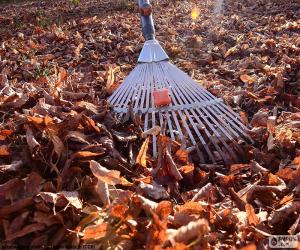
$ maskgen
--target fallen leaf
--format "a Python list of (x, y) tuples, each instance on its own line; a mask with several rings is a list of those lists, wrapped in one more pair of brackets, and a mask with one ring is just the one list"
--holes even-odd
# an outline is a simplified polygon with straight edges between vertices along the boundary
[(1, 145), (0, 148), (0, 156), (6, 156), (10, 155), (10, 153), (8, 148), (9, 147), (5, 145)]
[(246, 211), (249, 224), (249, 225), (253, 225), (256, 226), (259, 222), (259, 220), (256, 215), (254, 209), (250, 204), (246, 204), (245, 207), (245, 209)]
[(140, 150), (136, 159), (136, 163), (146, 168), (147, 166), (147, 152), (150, 139), (148, 136), (142, 145), (142, 146)]
[(84, 235), (82, 239), (85, 241), (92, 240), (98, 240), (102, 238), (107, 234), (108, 230), (108, 224), (106, 223), (101, 223), (101, 224), (93, 226), (86, 227), (83, 232)]
[(163, 186), (158, 184), (154, 182), (153, 185), (149, 184), (148, 184), (141, 182), (138, 187), (138, 190), (147, 196), (148, 196), (156, 200), (162, 199), (166, 199), (169, 198), (169, 195)]
[(241, 81), (248, 84), (252, 84), (256, 81), (255, 78), (252, 77), (246, 74), (242, 74), (240, 77)]
[(186, 225), (181, 227), (174, 232), (171, 233), (168, 238), (171, 242), (174, 246), (176, 242), (188, 242), (192, 239), (196, 237), (204, 237), (210, 232), (210, 228), (208, 223), (207, 220), (203, 219), (198, 219), (200, 220), (190, 222), (190, 223)]
[(106, 168), (102, 166), (97, 162), (93, 160), (91, 161), (90, 162), (90, 168), (95, 177), (96, 177), (100, 180), (110, 185), (116, 185), (121, 183), (120, 172), (115, 170), (109, 170)]

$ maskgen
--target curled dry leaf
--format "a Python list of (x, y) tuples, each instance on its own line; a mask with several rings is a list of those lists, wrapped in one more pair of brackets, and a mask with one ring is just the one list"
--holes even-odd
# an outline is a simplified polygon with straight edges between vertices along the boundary
[(106, 235), (108, 231), (108, 224), (104, 222), (103, 222), (99, 224), (98, 225), (86, 227), (83, 232), (83, 236), (84, 235), (82, 239), (85, 241), (94, 240), (98, 240), (106, 236)]
[(255, 78), (252, 77), (246, 74), (242, 74), (240, 77), (241, 81), (248, 84), (253, 84), (255, 82)]
[(114, 84), (115, 80), (114, 74), (114, 70), (112, 66), (109, 66), (108, 72), (107, 73), (107, 77), (106, 88), (108, 89)]
[(197, 220), (200, 215), (203, 215), (206, 210), (206, 207), (202, 205), (198, 202), (196, 202), (190, 201), (192, 202), (187, 202), (184, 204), (178, 207), (178, 211), (174, 213), (174, 222), (176, 225), (180, 225), (180, 226), (188, 224), (189, 222)]
[(293, 201), (285, 205), (279, 209), (275, 211), (269, 216), (268, 220), (271, 225), (274, 225), (278, 223), (281, 223), (292, 214), (295, 212), (300, 212), (300, 201)]
[(41, 146), (40, 145), (35, 138), (33, 134), (33, 131), (28, 126), (26, 133), (26, 140), (29, 147), (31, 153), (33, 153), (37, 147)]
[(198, 219), (200, 220), (190, 222), (186, 225), (181, 227), (175, 231), (174, 231), (169, 235), (168, 239), (174, 246), (176, 242), (188, 242), (192, 239), (196, 237), (204, 237), (210, 232), (210, 228), (207, 220), (203, 219)]
[(45, 224), (41, 223), (35, 223), (26, 226), (21, 230), (12, 234), (9, 235), (6, 239), (7, 241), (11, 241), (17, 238), (22, 237), (31, 233), (39, 231), (44, 229), (45, 228)]
[(183, 178), (178, 169), (176, 164), (173, 159), (167, 148), (166, 151), (166, 158), (169, 168), (169, 172), (171, 175), (172, 176), (178, 181), (182, 179)]
[(2, 165), (0, 166), (0, 170), (1, 172), (12, 171), (18, 171), (23, 164), (24, 163), (20, 160), (18, 161), (16, 161), (8, 165)]
[(247, 215), (249, 225), (253, 225), (256, 226), (259, 222), (259, 218), (256, 216), (254, 208), (249, 204), (247, 204), (246, 203), (245, 208)]
[(19, 200), (14, 202), (13, 204), (0, 207), (0, 216), (6, 216), (19, 211), (29, 206), (33, 203), (33, 201), (32, 197), (30, 197), (28, 198), (21, 199)]
[(251, 170), (254, 172), (260, 172), (264, 173), (268, 172), (268, 170), (260, 165), (260, 164), (253, 160), (252, 160), (250, 164)]
[(253, 117), (251, 121), (251, 126), (256, 127), (262, 126), (263, 127), (267, 127), (268, 113), (268, 111), (263, 109), (259, 111), (253, 116)]
[(116, 185), (121, 183), (120, 172), (115, 170), (109, 170), (106, 168), (102, 166), (97, 162), (93, 160), (91, 161), (90, 162), (90, 168), (95, 177), (97, 177), (97, 179), (102, 181), (110, 185)]
[(65, 140), (69, 140), (85, 144), (89, 144), (88, 140), (87, 142), (86, 139), (86, 135), (78, 131), (68, 131), (67, 136), (66, 134)]
[(110, 203), (110, 195), (109, 191), (108, 184), (99, 179), (98, 179), (97, 183), (95, 187), (95, 190), (104, 205), (109, 205)]
[(161, 127), (159, 126), (155, 126), (143, 132), (141, 135), (142, 138), (145, 138), (150, 135), (154, 136), (158, 135), (161, 131)]
[(0, 148), (0, 156), (6, 156), (10, 155), (10, 153), (8, 148), (9, 147), (5, 145), (1, 145)]
[(214, 188), (212, 184), (210, 183), (207, 184), (199, 190), (196, 194), (192, 199), (192, 201), (198, 201), (203, 198), (208, 197), (212, 194), (210, 193), (213, 192)]
[(9, 130), (3, 129), (5, 130), (0, 130), (0, 141), (4, 140), (14, 133), (14, 130)]
[(141, 206), (146, 212), (150, 213), (150, 211), (155, 210), (157, 208), (158, 204), (159, 203), (150, 200), (146, 198), (141, 195), (136, 195), (133, 197), (133, 201), (135, 201), (141, 204)]
[(147, 164), (147, 152), (150, 139), (148, 136), (145, 141), (144, 141), (140, 150), (136, 159), (136, 163), (140, 165), (141, 166), (146, 168)]
[(78, 209), (82, 209), (82, 203), (78, 197), (79, 195), (77, 191), (62, 191), (57, 193), (47, 192), (40, 192), (37, 197), (41, 197), (45, 202), (53, 204), (54, 214), (56, 214), (55, 211), (55, 206), (66, 207), (68, 207), (69, 204)]
[(168, 199), (169, 197), (169, 195), (165, 188), (161, 185), (157, 184), (158, 183), (153, 182), (153, 185), (144, 183), (145, 182), (141, 182), (138, 187), (138, 190), (144, 194), (156, 200), (163, 199)]
[(82, 203), (80, 199), (79, 198), (79, 193), (76, 191), (62, 191), (58, 194), (60, 194), (66, 199), (67, 199), (70, 204), (74, 207), (78, 209), (82, 209)]

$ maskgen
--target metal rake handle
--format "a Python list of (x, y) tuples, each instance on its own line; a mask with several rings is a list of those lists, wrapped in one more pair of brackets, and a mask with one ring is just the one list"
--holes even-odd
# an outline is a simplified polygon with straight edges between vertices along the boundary
[(143, 35), (146, 41), (155, 39), (155, 32), (153, 19), (152, 14), (152, 8), (150, 3), (149, 0), (138, 0), (140, 15), (141, 13), (141, 23), (142, 27)]

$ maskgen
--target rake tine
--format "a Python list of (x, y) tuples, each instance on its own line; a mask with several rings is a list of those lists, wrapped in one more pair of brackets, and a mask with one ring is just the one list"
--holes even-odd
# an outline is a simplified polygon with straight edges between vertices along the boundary
[[(154, 89), (155, 83), (155, 81), (153, 69), (153, 65), (151, 65), (153, 64), (149, 65), (149, 71), (151, 74), (149, 75), (153, 76), (153, 84), (151, 80), (151, 89), (150, 93), (151, 97), (151, 106), (153, 110), (154, 108), (154, 96), (152, 94)], [(155, 135), (154, 134), (152, 141), (153, 139), (153, 156), (156, 157), (157, 155), (157, 150), (156, 143), (157, 139)], [(155, 127), (156, 123), (155, 122), (155, 112), (152, 112), (152, 127)]]
[[(193, 127), (202, 144), (205, 146), (206, 144), (201, 135), (198, 129), (195, 125), (189, 113), (185, 110), (184, 112), (185, 112), (189, 119), (189, 120)], [(184, 102), (180, 99), (182, 98), (186, 103), (187, 101), (184, 95), (179, 95), (181, 94), (177, 93), (178, 90), (175, 86), (173, 89), (175, 97), (176, 95), (177, 97), (177, 98), (181, 105)], [(226, 157), (223, 156), (223, 153), (219, 147), (215, 142), (216, 141), (211, 140), (217, 150), (221, 155), (224, 160), (226, 160)], [(224, 145), (236, 161), (237, 159), (237, 158), (235, 154), (225, 142), (223, 142)], [(212, 161), (214, 161), (214, 157), (212, 155), (210, 151), (206, 146), (205, 148), (210, 157)], [(176, 83), (173, 79), (173, 81), (175, 84), (176, 86)], [(171, 86), (172, 83), (169, 82)], [(211, 137), (209, 133), (209, 138)], [(202, 121), (201, 124), (203, 125)], [(193, 111), (193, 109), (190, 110)]]
[[(181, 90), (183, 94), (187, 95), (187, 98), (192, 99), (194, 100), (192, 101), (197, 101), (197, 97), (193, 95), (191, 95), (191, 92), (193, 91), (187, 92), (187, 88), (190, 90), (188, 86), (187, 87), (185, 83), (186, 88), (182, 89), (179, 90)], [(222, 132), (225, 134), (226, 134), (229, 140), (233, 140), (233, 138), (225, 131)], [(210, 118), (210, 114), (208, 113), (207, 113), (206, 109), (201, 107), (201, 111), (202, 109)], [(174, 81), (174, 82), (176, 86), (176, 87), (180, 88), (181, 87), (177, 84), (178, 83)], [(199, 115), (204, 117), (202, 118), (205, 118), (202, 113)], [(215, 120), (211, 119), (217, 124), (218, 126), (218, 124)], [(220, 135), (216, 132), (215, 134), (219, 136)], [(178, 77), (179, 79), (179, 76), (176, 75), (175, 77), (177, 78)], [(205, 121), (207, 122), (206, 118)], [(237, 133), (236, 136), (238, 136)], [(208, 106), (207, 108), (209, 108)], [(222, 127), (221, 125), (220, 127)]]
[(139, 71), (139, 67), (136, 67), (125, 79), (122, 85), (116, 90), (115, 90), (114, 94), (110, 97), (109, 97), (108, 101), (113, 105), (119, 103), (119, 97), (124, 93), (124, 89), (131, 87), (130, 83), (132, 80), (132, 78), (136, 77), (136, 76), (135, 72)]
[(141, 95), (143, 92), (143, 96), (145, 95), (145, 91), (144, 91), (146, 87), (147, 83), (146, 81), (147, 77), (147, 72), (148, 72), (146, 69), (142, 79), (141, 84), (140, 84), (134, 87), (138, 90), (138, 92), (135, 97), (135, 95), (132, 97), (135, 99), (134, 102), (134, 107), (136, 110), (139, 106), (142, 107), (143, 107), (143, 103), (141, 102), (140, 104), (141, 99)]
[[(186, 148), (186, 141), (181, 129), (181, 128), (177, 119), (177, 117), (174, 111), (171, 111), (173, 119), (174, 120), (182, 142), (182, 147), (185, 148)], [(161, 74), (157, 74), (156, 76), (158, 76), (160, 81), (158, 82), (163, 83), (165, 82)], [(171, 98), (174, 103), (176, 103), (176, 99), (175, 99), (171, 89), (170, 93), (171, 97)], [(168, 85), (164, 84), (164, 86), (168, 87)], [(159, 65), (159, 63), (157, 66), (158, 69)], [(159, 72), (158, 70), (157, 73)]]
[[(212, 161), (215, 162), (215, 160), (213, 156), (202, 137), (199, 131), (196, 127), (192, 119), (189, 114), (185, 109), (184, 111), (185, 113), (188, 117), (190, 122), (191, 122), (194, 129), (202, 144), (209, 156)], [(170, 82), (171, 79), (167, 79), (169, 84), (169, 86), (170, 86), (174, 87), (172, 89), (175, 104), (178, 104), (177, 99), (181, 105), (182, 104), (183, 104), (179, 94), (177, 93), (176, 84), (174, 81)], [(186, 123), (185, 119), (182, 119), (182, 120), (191, 140), (193, 145), (195, 145), (197, 144), (187, 124)], [(181, 111), (178, 111), (179, 115), (183, 118), (183, 115)], [(163, 70), (162, 66), (161, 68), (160, 67), (161, 71)], [(200, 151), (199, 149), (198, 147), (198, 151)], [(175, 85), (172, 84), (175, 83)]]
[[(226, 160), (226, 158), (225, 158), (221, 149), (218, 144), (217, 144), (215, 140), (212, 139), (212, 135), (208, 132), (206, 128), (204, 130), (207, 136), (213, 144), (218, 152), (219, 152), (224, 160), (225, 162)], [(225, 146), (229, 153), (231, 155), (235, 158), (233, 159), (237, 159), (237, 156), (235, 154), (223, 139), (220, 137), (218, 138), (217, 136), (217, 140), (218, 140)], [(198, 123), (204, 127), (205, 127), (201, 120), (200, 119), (197, 115), (196, 115), (194, 110), (191, 110), (195, 118), (198, 122)], [(213, 133), (215, 131), (214, 128), (212, 129)], [(206, 124), (211, 124), (209, 123), (208, 123)]]
[(148, 128), (148, 117), (149, 113), (147, 113), (145, 115), (144, 126), (144, 130), (145, 132)]
[[(126, 108), (128, 105), (131, 100), (132, 102), (132, 95), (136, 94), (134, 93), (136, 92), (132, 90), (136, 90), (133, 85), (129, 83), (131, 86), (128, 88), (124, 90), (123, 95), (121, 93), (121, 99), (117, 102), (121, 103), (122, 107)], [(144, 67), (140, 66), (142, 67), (139, 67), (137, 72), (136, 73), (141, 76), (141, 75), (143, 76), (144, 71), (145, 73)], [(138, 80), (139, 80), (138, 76), (137, 76), (132, 79), (132, 82), (134, 82), (138, 84)]]
[[(178, 113), (181, 118), (183, 124), (191, 140), (191, 142), (195, 147), (196, 145), (196, 149), (199, 156), (203, 163), (203, 154), (201, 153), (200, 152), (199, 148), (192, 134), (188, 125), (187, 124), (183, 114), (179, 109), (178, 112)], [(181, 99), (176, 94), (176, 89), (172, 82), (170, 82), (170, 79), (165, 78), (165, 80), (168, 81), (168, 86), (166, 82), (165, 85), (166, 87), (170, 86), (172, 89), (170, 92), (171, 97), (176, 106), (177, 103), (178, 105), (178, 100), (182, 105)], [(212, 154), (206, 144), (198, 130), (198, 134), (202, 138), (203, 146), (213, 163), (214, 162), (215, 164), (215, 160)], [(160, 65), (160, 70), (159, 72), (161, 73), (160, 76), (163, 76), (163, 69)], [(181, 128), (180, 131), (180, 135), (182, 135)], [(188, 120), (193, 122), (192, 119), (190, 119)], [(177, 124), (177, 120), (175, 120), (176, 125)], [(179, 128), (180, 128), (180, 126), (176, 126)], [(161, 81), (161, 82), (165, 82), (166, 81)], [(182, 138), (185, 138), (183, 135)]]
[(166, 116), (169, 129), (172, 140), (175, 140), (175, 138), (172, 125), (171, 123), (169, 111), (166, 111)]
[[(173, 111), (172, 110), (173, 117), (175, 121), (176, 125), (182, 139), (184, 149), (185, 148), (187, 147), (186, 141), (179, 124), (176, 115), (175, 116)], [(161, 65), (159, 64), (158, 63), (157, 72), (160, 77), (159, 78), (161, 83), (164, 83), (164, 87), (168, 87), (170, 86), (172, 87), (172, 84), (169, 83), (169, 85), (164, 81), (162, 71)], [(196, 142), (193, 136), (184, 119), (182, 119), (184, 126), (188, 133), (190, 138), (193, 145), (196, 145)], [(173, 101), (173, 103), (178, 104), (176, 98), (176, 97), (173, 92), (174, 90), (174, 88), (172, 88), (172, 89), (170, 92), (171, 98)], [(178, 113), (181, 118), (184, 117), (179, 109)], [(169, 79), (167, 79), (164, 80), (168, 80)], [(159, 70), (160, 68), (160, 72)]]
[[(220, 128), (225, 135), (227, 136), (229, 140), (233, 140), (233, 138), (223, 129), (223, 125), (222, 127), (214, 118), (213, 115), (210, 115), (210, 113), (208, 113), (208, 110), (213, 114), (215, 113), (213, 112), (212, 112), (209, 106), (208, 106), (204, 108), (200, 107), (211, 119), (215, 124), (220, 126)], [(196, 98), (201, 98), (200, 101), (204, 101), (205, 99), (203, 100), (200, 94), (197, 96), (195, 96), (196, 89), (190, 89), (190, 86), (187, 85), (189, 84), (185, 84), (186, 88), (180, 90), (184, 93), (188, 95), (195, 101), (198, 99)], [(232, 128), (228, 127), (228, 125), (222, 121), (219, 122), (222, 122), (225, 127), (232, 133), (237, 137), (238, 137), (238, 135)], [(190, 91), (188, 93), (186, 89), (187, 87)], [(178, 78), (181, 76), (177, 76), (176, 74), (176, 78)], [(179, 85), (178, 87), (180, 87)], [(209, 109), (207, 110), (205, 109)]]
[[(197, 135), (200, 140), (200, 141), (203, 146), (205, 150), (208, 154), (210, 159), (211, 159), (213, 163), (216, 163), (215, 159), (212, 154), (212, 153), (209, 149), (208, 145), (207, 144), (204, 140), (200, 132), (194, 122), (192, 118), (187, 110), (184, 111), (193, 127), (193, 128)], [(216, 146), (218, 145), (215, 145), (216, 149), (217, 148)]]
[[(247, 131), (248, 129), (242, 122), (239, 117), (223, 103), (217, 103), (216, 101), (216, 104), (211, 106), (211, 108), (215, 110), (216, 107), (217, 111), (218, 114), (221, 115), (225, 113), (229, 116), (225, 116), (226, 121), (230, 124), (244, 136), (249, 140), (251, 140), (251, 138), (240, 128), (242, 128)], [(217, 99), (211, 95), (212, 94), (202, 88), (196, 88), (191, 91), (197, 93), (199, 93), (199, 98), (200, 98), (204, 101), (210, 100), (213, 99)], [(190, 81), (187, 76), (185, 78)], [(185, 76), (186, 74), (182, 72)], [(227, 119), (230, 117), (232, 119)], [(213, 110), (212, 113), (215, 113)], [(238, 137), (238, 135), (235, 136)], [(222, 111), (224, 112), (219, 112)]]
[[(128, 105), (131, 100), (132, 102), (132, 96), (135, 95), (137, 88), (134, 89), (132, 85), (132, 83), (130, 87), (129, 85), (129, 88), (125, 89), (125, 92), (124, 90), (123, 95), (120, 95), (119, 99), (116, 101), (121, 104), (120, 108), (122, 107), (126, 108)], [(136, 73), (138, 73), (132, 80), (132, 82), (137, 82), (138, 78), (138, 76), (137, 75), (140, 75), (140, 71), (142, 71), (143, 68), (141, 67), (139, 67), (139, 71)]]

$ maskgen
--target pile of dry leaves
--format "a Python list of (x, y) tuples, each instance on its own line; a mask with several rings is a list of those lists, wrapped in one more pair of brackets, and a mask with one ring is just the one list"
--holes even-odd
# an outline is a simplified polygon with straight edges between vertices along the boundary
[(55, 1), (27, 1), (14, 5), (0, 5), (0, 115), (0, 240), (6, 246), (17, 245), (40, 249), (42, 245), (78, 248), (84, 244), (92, 244), (97, 249), (257, 249), (268, 245), (268, 237), (275, 234), (300, 234), (300, 31), (300, 3), (296, 0), (277, 0), (173, 1), (154, 1), (158, 38), (176, 64), (197, 79), (215, 95), (220, 96), (242, 116), (244, 122), (252, 127), (250, 134), (255, 144), (245, 146), (245, 164), (233, 164), (224, 172), (224, 166), (193, 163), (185, 150), (181, 149), (180, 144), (162, 135), (158, 136), (159, 158), (154, 160), (147, 154), (151, 132), (142, 131), (131, 113), (121, 122), (116, 119), (105, 99), (115, 89), (134, 66), (140, 49), (143, 43), (134, 1)]

